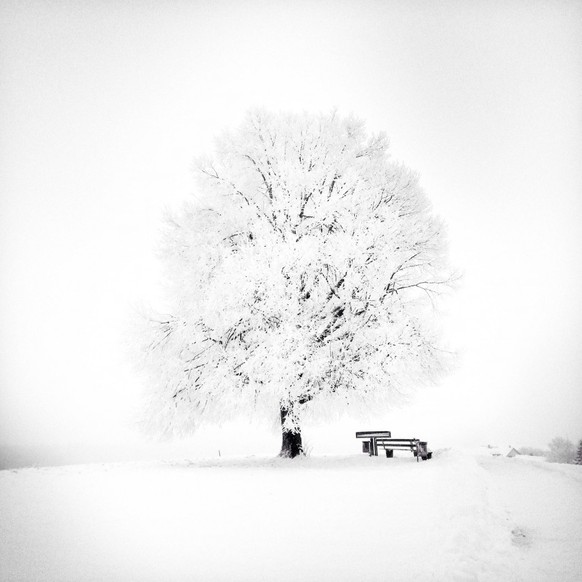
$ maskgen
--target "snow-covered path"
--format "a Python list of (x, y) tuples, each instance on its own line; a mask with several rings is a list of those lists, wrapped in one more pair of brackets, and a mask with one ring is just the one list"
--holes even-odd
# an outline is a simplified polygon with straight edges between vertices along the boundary
[(553, 464), (534, 459), (514, 459), (487, 457), (478, 457), (478, 462), (490, 474), (493, 487), (491, 494), (493, 501), (507, 512), (507, 517), (511, 524), (513, 543), (519, 548), (518, 561), (514, 564), (515, 572), (523, 580), (534, 581), (567, 581), (578, 582), (582, 580), (582, 467)]
[(429, 462), (416, 463), (412, 457), (389, 459), (362, 455), (297, 459), (228, 459), (206, 462), (116, 464), (0, 471), (0, 579), (4, 582), (41, 580), (58, 582), (113, 581), (223, 582), (264, 581), (391, 581), (573, 582), (581, 566), (579, 510), (582, 505), (581, 467), (560, 467), (500, 459), (482, 459), (456, 451), (442, 451)]

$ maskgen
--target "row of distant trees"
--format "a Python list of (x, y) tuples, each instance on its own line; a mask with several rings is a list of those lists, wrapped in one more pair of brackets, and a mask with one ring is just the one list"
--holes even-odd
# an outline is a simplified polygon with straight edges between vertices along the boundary
[(582, 465), (582, 440), (580, 440), (577, 447), (568, 439), (560, 437), (555, 437), (548, 445), (548, 451), (531, 447), (522, 447), (520, 451), (522, 455), (541, 456), (547, 457), (548, 461), (559, 463), (568, 463)]

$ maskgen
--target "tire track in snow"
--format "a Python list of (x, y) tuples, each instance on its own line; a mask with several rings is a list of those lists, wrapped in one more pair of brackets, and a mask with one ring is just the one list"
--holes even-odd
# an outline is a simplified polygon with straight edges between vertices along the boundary
[(434, 571), (433, 580), (438, 581), (473, 582), (512, 582), (517, 580), (511, 566), (514, 559), (515, 550), (512, 546), (509, 524), (503, 512), (492, 502), (490, 494), (492, 487), (491, 477), (476, 461), (472, 456), (455, 450), (443, 452), (437, 456), (439, 476), (435, 481), (438, 490), (434, 493), (440, 504), (441, 539), (440, 544), (444, 555), (440, 562), (441, 568)]
[(537, 460), (482, 457), (477, 462), (489, 475), (495, 486), (492, 492), (495, 502), (506, 513), (513, 535), (513, 543), (517, 553), (513, 567), (518, 580), (530, 582), (579, 582), (582, 578), (582, 468), (569, 465), (551, 464)]

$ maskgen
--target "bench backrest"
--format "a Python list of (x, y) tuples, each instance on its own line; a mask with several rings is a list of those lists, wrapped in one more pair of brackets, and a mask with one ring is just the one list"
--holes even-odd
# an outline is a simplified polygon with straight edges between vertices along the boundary
[(359, 431), (361, 432), (356, 432), (356, 438), (372, 438), (372, 437), (376, 438), (376, 437), (380, 438), (384, 437), (385, 438), (390, 438), (391, 436), (391, 432), (389, 431)]

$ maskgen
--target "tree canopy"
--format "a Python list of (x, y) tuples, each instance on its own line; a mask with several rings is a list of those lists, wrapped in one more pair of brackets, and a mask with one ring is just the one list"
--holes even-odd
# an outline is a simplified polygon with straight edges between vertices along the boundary
[(360, 120), (336, 115), (275, 114), (259, 110), (249, 112), (241, 126), (218, 139), (215, 155), (198, 163), (198, 190), (184, 206), (166, 217), (161, 250), (171, 314), (150, 314), (142, 348), (149, 374), (149, 421), (160, 432), (183, 433), (194, 430), (203, 417), (218, 421), (247, 410), (280, 415), (283, 433), (298, 434), (303, 419), (351, 406), (383, 406), (406, 396), (413, 387), (436, 377), (443, 368), (443, 355), (434, 326), (434, 297), (450, 280), (444, 232), (413, 172), (390, 158), (385, 134), (369, 134)]

